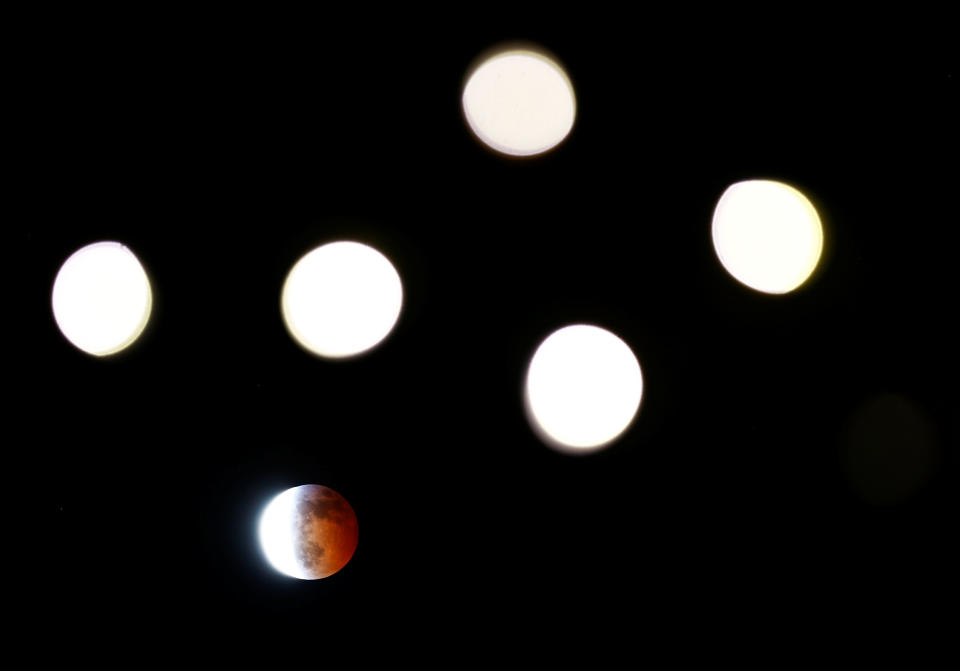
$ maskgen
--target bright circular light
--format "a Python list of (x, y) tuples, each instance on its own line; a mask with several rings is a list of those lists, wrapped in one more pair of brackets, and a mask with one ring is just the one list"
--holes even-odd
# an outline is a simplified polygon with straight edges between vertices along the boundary
[(333, 489), (319, 485), (301, 485), (283, 491), (271, 500), (261, 514), (258, 529), (260, 544), (266, 558), (275, 569), (286, 575), (301, 579), (317, 579), (327, 577), (342, 569), (352, 558), (358, 543), (358, 521), (353, 508), (345, 498)]
[(635, 416), (641, 400), (643, 384), (640, 366), (633, 352), (625, 342), (607, 330), (594, 326), (580, 324), (561, 328), (546, 338), (536, 351), (529, 366), (526, 380), (525, 399), (527, 411), (532, 424), (548, 444), (566, 451), (577, 453), (595, 450), (611, 442), (625, 431)]
[(721, 264), (738, 281), (758, 291), (773, 294), (784, 294), (800, 286), (813, 272), (819, 260), (823, 244), (823, 230), (817, 211), (809, 200), (798, 190), (780, 182), (764, 180), (749, 180), (730, 185), (719, 200), (713, 214), (712, 231), (713, 244)]
[(472, 73), (464, 86), (462, 101), (465, 118), (473, 133), (484, 143), (497, 151), (514, 156), (528, 156), (542, 153), (556, 146), (570, 133), (575, 117), (576, 105), (573, 87), (562, 67), (542, 54), (532, 50), (509, 50), (495, 54), (480, 64)]
[(51, 300), (54, 318), (63, 335), (76, 347), (92, 355), (104, 356), (116, 353), (131, 345), (143, 331), (149, 319), (152, 303), (151, 287), (144, 269), (132, 251), (118, 242), (104, 241), (88, 245), (74, 252), (62, 265), (54, 281)]
[(274, 497), (261, 514), (259, 526), (259, 538), (262, 550), (272, 566), (282, 573), (292, 577), (305, 578), (296, 557), (296, 523), (297, 519), (296, 510), (297, 488), (290, 488)]
[(281, 301), (283, 318), (288, 330), (295, 340), (307, 350), (324, 357), (345, 357), (361, 353), (375, 346), (389, 334), (399, 317), (403, 294), (400, 278), (395, 268), (385, 256), (373, 248), (356, 242), (340, 241), (318, 247), (298, 260), (290, 271), (284, 284)]

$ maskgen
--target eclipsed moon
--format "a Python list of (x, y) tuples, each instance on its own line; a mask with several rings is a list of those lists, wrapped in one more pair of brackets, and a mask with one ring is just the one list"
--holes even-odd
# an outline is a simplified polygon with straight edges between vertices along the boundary
[(295, 341), (310, 352), (324, 357), (339, 358), (356, 355), (373, 348), (389, 334), (398, 320), (403, 300), (403, 290), (399, 274), (391, 262), (378, 250), (358, 242), (339, 241), (323, 245), (311, 251), (298, 260), (289, 272), (282, 289), (281, 306), (284, 323)]
[(785, 294), (797, 288), (807, 280), (818, 264), (823, 246), (823, 231), (821, 221), (815, 207), (802, 192), (784, 183), (767, 180), (750, 180), (736, 183), (728, 187), (717, 203), (712, 220), (712, 239), (717, 256), (728, 273), (741, 283), (758, 291), (771, 294)]
[(259, 539), (266, 558), (276, 570), (286, 575), (301, 579), (317, 579), (327, 577), (339, 571), (351, 560), (358, 543), (358, 522), (354, 511), (346, 499), (334, 490), (320, 485), (309, 484), (290, 488), (273, 498), (263, 511), (259, 524)]
[(152, 291), (146, 272), (137, 257), (129, 248), (118, 242), (102, 241), (80, 248), (64, 261), (55, 278), (51, 298), (53, 314), (58, 327), (67, 340), (82, 351), (97, 356), (111, 355), (128, 347), (141, 335), (149, 319), (152, 305)]
[(643, 390), (643, 381), (640, 366), (631, 348), (621, 339), (609, 331), (593, 325), (577, 324), (558, 329), (542, 342), (531, 359), (526, 378), (525, 405), (532, 425), (548, 445), (570, 453), (584, 453), (596, 450), (608, 444), (621, 435), (632, 422), (639, 408)]
[(531, 156), (545, 152), (562, 142), (571, 131), (576, 114), (576, 103), (573, 86), (565, 71), (558, 63), (535, 49), (507, 49), (494, 54), (479, 64), (470, 74), (463, 89), (462, 106), (465, 118), (470, 129), (484, 144), (501, 153), (516, 156)]

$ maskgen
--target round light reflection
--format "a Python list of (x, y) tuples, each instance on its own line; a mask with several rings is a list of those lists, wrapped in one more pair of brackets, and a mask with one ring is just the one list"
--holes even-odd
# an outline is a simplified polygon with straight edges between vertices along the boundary
[(641, 369), (633, 352), (625, 342), (607, 330), (591, 325), (578, 324), (559, 329), (544, 340), (533, 355), (527, 373), (525, 389), (525, 404), (531, 424), (547, 444), (567, 452), (576, 453), (590, 452), (606, 445), (622, 434), (632, 422), (639, 408), (643, 387)]
[(463, 89), (462, 104), (465, 118), (472, 132), (484, 143), (498, 152), (515, 156), (530, 156), (545, 152), (562, 142), (572, 129), (576, 112), (576, 102), (572, 84), (561, 66), (543, 54), (529, 49), (504, 50), (488, 58), (472, 71)]
[(54, 318), (63, 335), (80, 350), (96, 356), (104, 356), (116, 353), (131, 345), (141, 334), (149, 319), (152, 303), (152, 292), (146, 272), (133, 252), (119, 242), (104, 241), (88, 245), (74, 252), (61, 266), (54, 281), (51, 299)]
[(797, 288), (807, 280), (818, 264), (823, 246), (823, 230), (817, 211), (805, 195), (789, 185), (770, 180), (752, 180), (736, 183), (728, 187), (717, 203), (712, 220), (712, 237), (715, 250), (722, 265), (735, 279), (753, 289), (770, 294), (785, 294)]
[(382, 341), (393, 328), (400, 314), (403, 295), (401, 281), (396, 269), (382, 253), (364, 244), (348, 241), (338, 241), (318, 247), (298, 260), (291, 269), (283, 286), (281, 304), (284, 321), (289, 333), (305, 349), (321, 356), (334, 358), (351, 356), (367, 351)]

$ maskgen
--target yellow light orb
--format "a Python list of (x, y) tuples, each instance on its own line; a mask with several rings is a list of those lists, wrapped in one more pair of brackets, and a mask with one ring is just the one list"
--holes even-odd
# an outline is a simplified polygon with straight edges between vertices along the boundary
[(736, 183), (728, 187), (717, 203), (712, 220), (712, 239), (717, 256), (727, 272), (744, 285), (767, 294), (785, 294), (797, 288), (807, 280), (818, 264), (823, 246), (823, 229), (816, 209), (804, 194), (787, 184), (768, 180), (751, 180)]

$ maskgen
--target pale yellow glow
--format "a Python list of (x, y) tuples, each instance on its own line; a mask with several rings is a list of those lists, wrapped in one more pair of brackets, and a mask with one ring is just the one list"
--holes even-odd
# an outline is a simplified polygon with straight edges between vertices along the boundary
[(296, 557), (297, 536), (296, 531), (297, 514), (296, 507), (298, 487), (294, 487), (284, 491), (272, 499), (261, 515), (259, 525), (259, 538), (262, 550), (270, 563), (277, 571), (289, 576), (302, 579), (308, 579)]
[(718, 202), (713, 215), (712, 234), (714, 248), (723, 267), (739, 282), (764, 293), (783, 294), (794, 290), (806, 281), (818, 264), (823, 246), (823, 230), (817, 211), (804, 194), (789, 185), (770, 180), (750, 180), (736, 183), (728, 187)]
[(546, 56), (534, 50), (507, 50), (495, 54), (484, 61), (471, 73), (464, 87), (462, 98), (464, 115), (471, 130), (481, 141), (498, 152), (516, 156), (529, 156), (542, 153), (559, 144), (570, 133), (576, 114), (576, 102), (572, 84), (561, 66)]
[(287, 276), (282, 292), (281, 303), (283, 318), (289, 332), (302, 347), (321, 356), (334, 358), (351, 356), (369, 350), (383, 340), (393, 328), (400, 314), (403, 294), (400, 278), (395, 268), (385, 256), (371, 247), (356, 242), (340, 241), (318, 247), (298, 260)]
[(625, 342), (607, 330), (591, 325), (578, 324), (561, 328), (544, 340), (533, 356), (527, 372), (525, 392), (526, 409), (532, 425), (547, 444), (567, 452), (584, 453), (601, 448), (620, 436), (633, 421), (640, 404), (643, 388), (641, 369), (633, 352)]
[(116, 353), (131, 345), (141, 334), (149, 319), (152, 303), (151, 287), (145, 271), (134, 253), (119, 242), (105, 241), (88, 245), (74, 252), (62, 265), (55, 279), (51, 297), (52, 309), (56, 323), (67, 340), (82, 351), (99, 357)]

